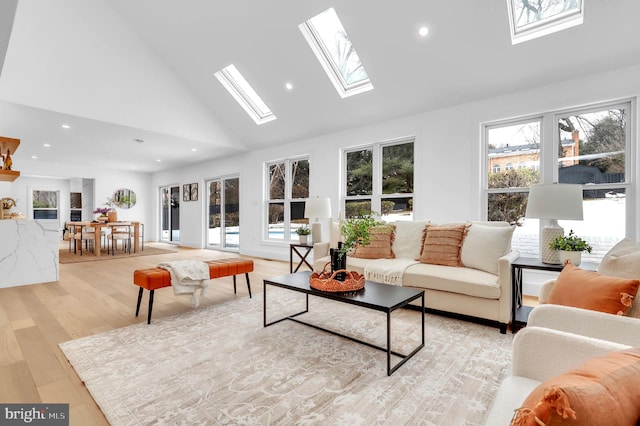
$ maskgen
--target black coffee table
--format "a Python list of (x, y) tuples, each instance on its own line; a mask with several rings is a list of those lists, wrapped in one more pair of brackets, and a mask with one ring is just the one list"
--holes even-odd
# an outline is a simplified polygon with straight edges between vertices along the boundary
[[(385, 352), (387, 356), (387, 372), (389, 376), (420, 350), (424, 347), (425, 340), (424, 335), (425, 330), (424, 321), (424, 290), (382, 284), (366, 280), (365, 288), (357, 292), (345, 294), (327, 292), (316, 290), (310, 287), (309, 280), (311, 272), (306, 271), (273, 277), (263, 281), (263, 323), (265, 327), (278, 323), (285, 320), (289, 320), (309, 326)], [(295, 317), (309, 312), (309, 295), (362, 307), (386, 313), (387, 335), (386, 347), (378, 346), (301, 320)], [(407, 355), (402, 354), (391, 350), (391, 313), (396, 310), (419, 298), (422, 300), (422, 308), (421, 329), (422, 343)], [(274, 286), (306, 294), (306, 309), (301, 312), (267, 323), (267, 285)], [(402, 358), (395, 366), (391, 366), (391, 354), (398, 357)]]

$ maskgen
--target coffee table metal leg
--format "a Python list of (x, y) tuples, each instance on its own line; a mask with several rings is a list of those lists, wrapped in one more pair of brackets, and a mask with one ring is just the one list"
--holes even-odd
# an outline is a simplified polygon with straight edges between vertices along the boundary
[(309, 312), (309, 295), (305, 295), (306, 297), (306, 306), (305, 310), (285, 317), (277, 320), (272, 321), (267, 324), (267, 301), (266, 292), (267, 294), (266, 288), (267, 286), (266, 281), (263, 281), (263, 328), (286, 320), (290, 320), (297, 321), (293, 318), (303, 314)]
[(390, 376), (391, 374), (391, 325), (390, 327), (391, 321), (391, 317), (390, 312), (387, 312), (387, 346), (386, 344), (387, 352), (387, 375)]

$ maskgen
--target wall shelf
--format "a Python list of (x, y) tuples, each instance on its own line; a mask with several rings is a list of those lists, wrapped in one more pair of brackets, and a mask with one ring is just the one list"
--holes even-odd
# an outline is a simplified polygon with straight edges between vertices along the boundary
[[(4, 137), (0, 136), (0, 154), (6, 155), (7, 151), (10, 150), (12, 157), (18, 149), (21, 140), (12, 138)], [(7, 181), (11, 182), (16, 180), (20, 175), (19, 171), (10, 170), (6, 170), (2, 169), (0, 172), (0, 181)]]

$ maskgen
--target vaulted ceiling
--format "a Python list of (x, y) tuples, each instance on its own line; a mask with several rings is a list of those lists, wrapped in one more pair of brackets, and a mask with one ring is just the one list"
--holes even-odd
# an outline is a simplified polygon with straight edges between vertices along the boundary
[[(20, 160), (82, 164), (96, 157), (104, 167), (155, 171), (253, 149), (303, 140), (311, 137), (525, 89), (588, 74), (640, 63), (640, 3), (636, 0), (586, 0), (583, 25), (517, 45), (511, 45), (506, 1), (448, 1), (400, 0), (396, 2), (357, 0), (342, 1), (256, 0), (18, 0), (4, 0), (0, 5), (0, 81), (0, 135), (21, 138)], [(299, 24), (329, 7), (335, 8), (369, 75), (375, 90), (343, 99), (336, 92), (298, 29)], [(213, 76), (215, 72), (233, 62), (277, 116), (277, 120), (257, 126)], [(430, 27), (426, 39), (416, 33), (421, 25)], [(285, 82), (293, 83), (293, 91), (285, 90)]]

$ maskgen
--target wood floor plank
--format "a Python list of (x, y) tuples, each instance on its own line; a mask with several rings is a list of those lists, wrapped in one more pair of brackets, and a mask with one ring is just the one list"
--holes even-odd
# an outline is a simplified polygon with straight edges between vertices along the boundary
[(64, 378), (66, 374), (58, 362), (52, 349), (38, 327), (30, 327), (32, 328), (21, 329), (16, 331), (16, 336), (34, 382), (38, 387), (55, 381)]
[(41, 402), (31, 371), (26, 361), (22, 361), (16, 363), (4, 366), (0, 366), (0, 376), (3, 380), (0, 380), (0, 400), (4, 403), (37, 403)]

